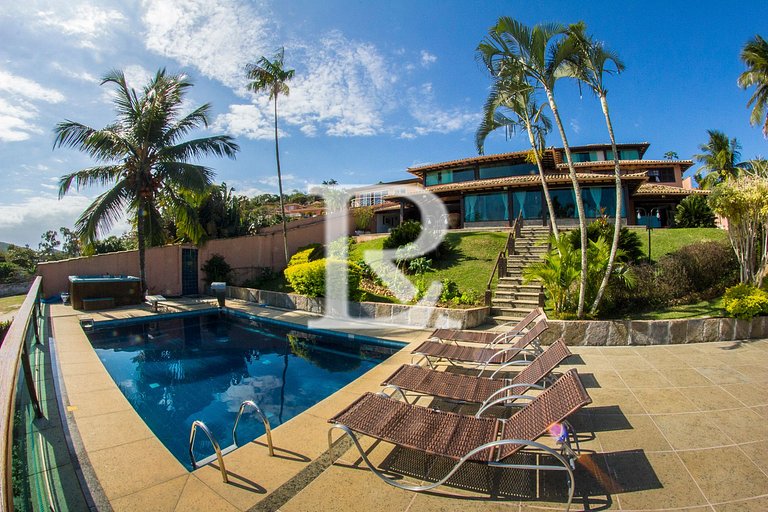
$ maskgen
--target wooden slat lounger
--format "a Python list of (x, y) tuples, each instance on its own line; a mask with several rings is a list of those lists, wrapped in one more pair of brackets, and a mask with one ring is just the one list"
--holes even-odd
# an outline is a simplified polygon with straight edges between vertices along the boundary
[[(522, 336), (516, 339), (514, 343), (501, 345), (487, 345), (483, 347), (473, 347), (427, 340), (411, 352), (415, 356), (420, 356), (432, 367), (441, 360), (447, 360), (451, 365), (455, 362), (468, 363), (474, 363), (481, 368), (481, 374), (487, 365), (495, 365), (511, 363), (521, 354), (532, 353), (536, 355), (542, 352), (537, 339), (539, 335), (548, 328), (547, 319), (540, 319), (533, 327)], [(527, 345), (532, 345), (533, 349), (527, 349)]]
[(542, 308), (537, 307), (521, 320), (507, 330), (498, 332), (464, 330), (452, 329), (436, 329), (430, 334), (430, 339), (448, 340), (475, 343), (490, 344), (509, 342), (510, 339), (523, 334), (524, 331), (533, 321), (543, 315), (546, 320), (546, 315)]
[[(405, 490), (426, 491), (442, 485), (466, 462), (492, 464), (496, 467), (536, 470), (564, 470), (568, 476), (568, 498), (566, 510), (570, 507), (574, 489), (573, 470), (578, 453), (569, 445), (574, 432), (566, 420), (572, 413), (592, 402), (575, 370), (570, 370), (528, 404), (508, 419), (475, 417), (440, 411), (402, 402), (382, 394), (366, 393), (328, 421), (333, 424), (328, 433), (329, 449), (332, 456), (332, 434), (334, 429), (341, 430), (352, 439), (364, 461), (374, 474), (389, 484)], [(385, 475), (371, 463), (357, 438), (358, 433), (402, 447), (456, 460), (455, 466), (439, 481), (419, 485), (412, 485)], [(523, 449), (550, 455), (553, 460), (551, 465), (515, 464), (508, 458)], [(558, 450), (537, 442), (536, 439), (549, 432), (557, 439)]]
[(509, 404), (531, 389), (545, 389), (537, 384), (550, 374), (562, 361), (571, 355), (562, 337), (560, 338), (511, 379), (501, 379), (478, 377), (439, 371), (416, 365), (402, 365), (381, 384), (407, 400), (405, 392), (432, 396), (454, 401), (483, 404), (482, 409), (502, 403)]

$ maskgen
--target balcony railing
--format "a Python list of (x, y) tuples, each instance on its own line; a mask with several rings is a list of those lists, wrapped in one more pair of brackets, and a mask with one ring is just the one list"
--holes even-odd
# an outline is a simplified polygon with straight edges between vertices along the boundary
[(20, 380), (19, 372), (23, 373), (24, 384), (36, 416), (41, 418), (43, 415), (34, 381), (29, 355), (33, 344), (40, 343), (40, 336), (38, 320), (40, 313), (40, 294), (42, 278), (38, 276), (34, 281), (23, 303), (17, 313), (0, 347), (0, 438), (3, 444), (0, 450), (0, 472), (3, 476), (0, 482), (0, 512), (9, 512), (14, 511), (12, 473), (13, 421), (15, 414), (16, 397), (18, 392), (17, 384)]

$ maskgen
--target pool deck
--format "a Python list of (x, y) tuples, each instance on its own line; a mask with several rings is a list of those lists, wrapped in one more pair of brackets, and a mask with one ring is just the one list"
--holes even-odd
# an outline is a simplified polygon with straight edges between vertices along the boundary
[[(76, 428), (75, 445), (85, 474), (97, 490), (96, 507), (117, 510), (234, 510), (331, 511), (513, 510), (562, 509), (562, 490), (557, 485), (545, 486), (544, 498), (533, 499), (534, 488), (524, 482), (522, 497), (509, 497), (521, 488), (510, 489), (509, 483), (468, 474), (454, 486), (419, 495), (388, 486), (362, 466), (356, 451), (349, 450), (332, 466), (327, 455), (328, 419), (364, 392), (380, 390), (379, 383), (401, 364), (411, 362), (410, 350), (404, 349), (326, 399), (273, 430), (275, 457), (268, 457), (264, 436), (224, 456), (230, 483), (224, 484), (215, 462), (189, 473), (150, 431), (108, 375), (79, 324), (84, 315), (96, 321), (156, 315), (145, 306), (82, 314), (67, 306), (53, 305), (50, 310), (69, 423)], [(572, 510), (630, 510), (747, 511), (768, 510), (768, 339), (741, 343), (719, 343), (642, 347), (572, 347), (575, 356), (558, 370), (577, 368), (594, 403), (573, 417), (584, 451), (576, 472), (577, 494)], [(367, 442), (372, 460), (386, 467), (417, 467), (429, 473), (427, 461), (386, 445)], [(227, 307), (305, 325), (312, 314), (258, 307), (250, 303), (228, 300)], [(378, 330), (354, 329), (349, 331), (416, 344), (427, 337), (427, 331), (382, 328)], [(170, 309), (187, 310), (211, 307), (214, 301), (184, 301), (169, 304)], [(477, 493), (478, 477), (487, 490)]]

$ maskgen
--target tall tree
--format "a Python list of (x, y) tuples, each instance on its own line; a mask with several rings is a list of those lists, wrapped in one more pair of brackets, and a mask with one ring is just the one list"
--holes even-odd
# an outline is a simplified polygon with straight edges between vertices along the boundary
[(256, 93), (269, 90), (269, 98), (274, 101), (274, 120), (275, 150), (277, 169), (280, 209), (282, 220), (285, 259), (286, 265), (289, 260), (286, 221), (279, 153), (278, 120), (278, 95), (289, 96), (288, 82), (294, 77), (295, 69), (285, 69), (284, 62), (284, 48), (280, 47), (272, 61), (263, 56), (254, 64), (249, 64), (246, 69), (247, 77), (251, 81), (248, 85), (249, 89)]
[[(543, 105), (537, 105), (534, 96), (534, 88), (527, 84), (522, 76), (514, 77), (495, 77), (491, 91), (483, 109), (483, 118), (476, 132), (476, 146), (479, 153), (483, 155), (485, 141), (488, 135), (493, 131), (499, 128), (505, 128), (508, 136), (515, 133), (519, 129), (523, 130), (528, 136), (532, 156), (538, 168), (555, 240), (559, 242), (559, 234), (553, 205), (546, 179), (541, 156), (545, 146), (545, 136), (552, 128), (550, 120), (543, 114)], [(513, 115), (508, 117), (507, 112)]]
[(756, 85), (755, 91), (748, 102), (747, 107), (753, 106), (749, 122), (753, 125), (763, 124), (762, 128), (764, 137), (768, 138), (768, 42), (759, 35), (755, 35), (755, 37), (747, 42), (741, 52), (740, 57), (748, 69), (738, 77), (738, 85), (745, 89)]
[(693, 157), (702, 164), (695, 174), (695, 178), (702, 188), (710, 189), (730, 177), (736, 177), (739, 173), (740, 169), (748, 165), (739, 162), (741, 155), (741, 146), (736, 138), (729, 139), (721, 130), (707, 130), (709, 138), (708, 142), (699, 146), (701, 152)]
[(197, 220), (196, 205), (189, 201), (190, 194), (203, 193), (211, 182), (212, 170), (202, 165), (192, 164), (190, 160), (212, 155), (234, 158), (238, 147), (229, 136), (220, 135), (183, 141), (184, 136), (202, 125), (207, 126), (210, 104), (204, 104), (186, 114), (182, 113), (185, 94), (192, 84), (185, 75), (171, 75), (161, 68), (139, 94), (128, 86), (123, 72), (116, 69), (105, 76), (100, 83), (116, 86), (113, 102), (117, 116), (116, 121), (103, 128), (97, 129), (67, 119), (56, 126), (54, 147), (69, 147), (81, 150), (97, 161), (99, 165), (65, 175), (60, 179), (59, 197), (64, 197), (74, 186), (77, 190), (94, 185), (109, 187), (80, 215), (75, 227), (79, 237), (91, 246), (99, 235), (106, 233), (125, 211), (136, 225), (142, 290), (146, 291), (145, 252), (146, 246), (163, 241), (161, 211), (169, 211), (177, 226), (194, 240), (199, 240), (204, 231)]
[(618, 249), (621, 229), (622, 182), (619, 156), (607, 100), (608, 91), (605, 85), (605, 76), (614, 73), (621, 73), (625, 67), (619, 56), (605, 47), (603, 43), (595, 40), (586, 33), (586, 28), (583, 21), (569, 26), (569, 36), (574, 40), (577, 50), (569, 60), (570, 66), (567, 66), (572, 76), (590, 89), (599, 98), (610, 140), (614, 163), (615, 191), (615, 202), (614, 231), (606, 270), (591, 308), (592, 314), (596, 313), (613, 272), (614, 263)]
[(543, 88), (545, 93), (562, 141), (574, 193), (581, 232), (581, 271), (577, 312), (579, 318), (583, 317), (587, 283), (587, 225), (580, 185), (576, 173), (569, 144), (555, 99), (554, 92), (556, 81), (566, 75), (564, 67), (576, 49), (573, 39), (565, 36), (567, 30), (565, 26), (557, 23), (540, 24), (529, 27), (509, 17), (501, 17), (477, 48), (478, 55), (494, 77), (509, 73), (521, 73)]

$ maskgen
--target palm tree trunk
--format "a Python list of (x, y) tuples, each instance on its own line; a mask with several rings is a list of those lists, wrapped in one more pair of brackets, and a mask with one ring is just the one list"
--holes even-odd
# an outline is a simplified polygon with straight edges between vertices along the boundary
[(274, 120), (275, 146), (278, 182), (279, 194), (279, 201), (282, 221), (283, 239), (285, 262), (286, 266), (289, 260), (288, 249), (287, 229), (284, 204), (279, 152), (278, 123), (277, 94), (275, 94), (274, 111)]
[(540, 176), (551, 223), (553, 235), (559, 243), (559, 232), (557, 226), (554, 208), (546, 181), (542, 162), (539, 154), (538, 149), (532, 134), (531, 133), (530, 125), (528, 120), (526, 117), (527, 130), (529, 137), (529, 141), (531, 145), (534, 155)]
[(577, 318), (582, 318), (584, 313), (584, 307), (587, 282), (587, 226), (580, 185), (579, 185), (572, 159), (570, 149), (552, 90), (548, 87), (545, 88), (546, 95), (562, 140), (574, 192), (581, 233), (581, 276), (579, 290), (579, 295), (577, 313)]
[(137, 239), (139, 262), (139, 269), (141, 293), (142, 301), (147, 289), (146, 283), (145, 264), (145, 208), (143, 199), (141, 197), (138, 204), (137, 227)]
[(605, 93), (599, 94), (599, 96), (607, 127), (609, 134), (614, 160), (616, 197), (614, 231), (611, 249), (605, 274), (603, 278), (591, 308), (591, 313), (596, 313), (612, 273), (615, 259), (618, 248), (619, 239), (621, 228), (622, 184), (619, 157)]

